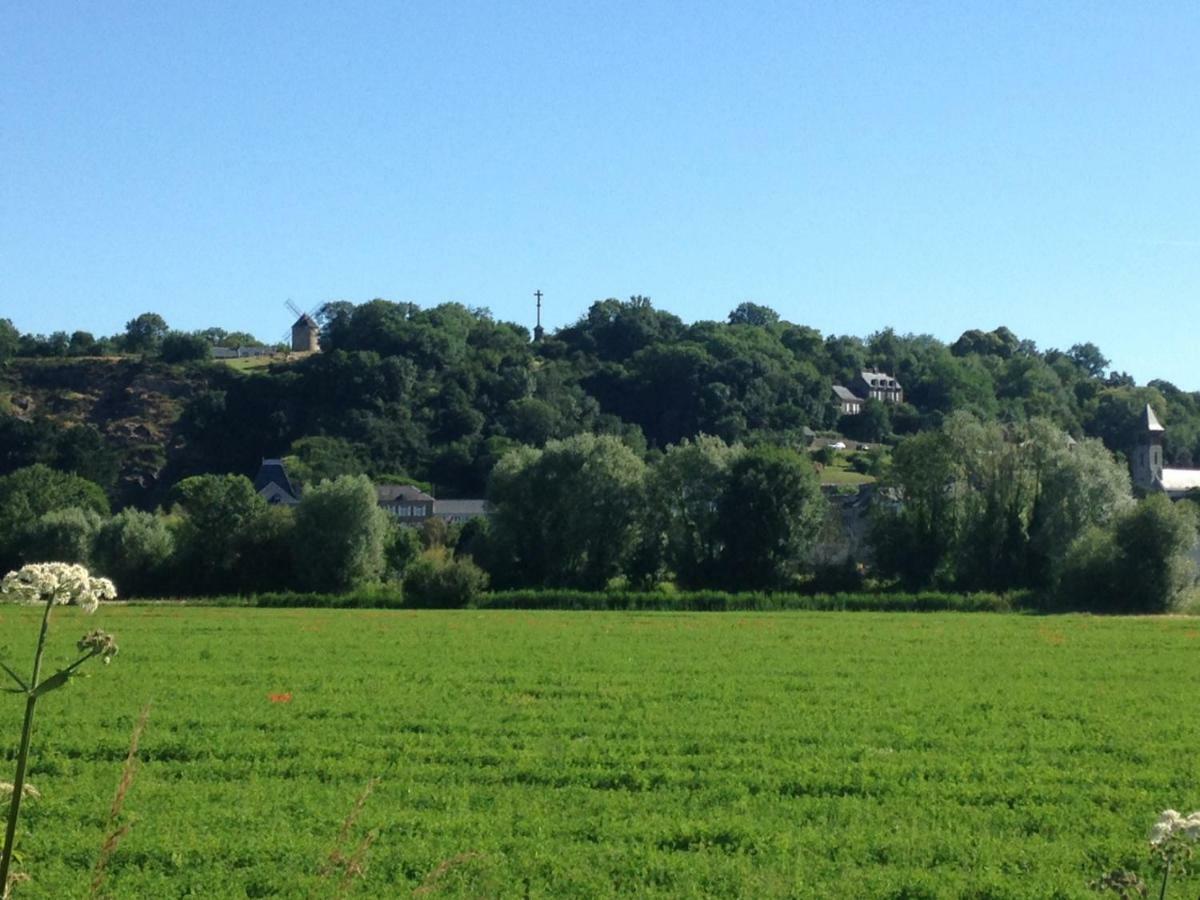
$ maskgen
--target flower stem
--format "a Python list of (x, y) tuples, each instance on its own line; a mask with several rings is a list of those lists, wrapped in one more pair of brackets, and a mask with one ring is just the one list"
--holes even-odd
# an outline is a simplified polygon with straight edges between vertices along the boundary
[(2, 856), (0, 856), (0, 898), (8, 898), (9, 875), (15, 840), (16, 829), (24, 787), (36, 702), (35, 690), (38, 684), (48, 628), (50, 612), (54, 601), (52, 596), (47, 602), (42, 621), (26, 703), (26, 708), (11, 797)]
[(1165, 896), (1171, 868), (1171, 859), (1168, 857), (1165, 862), (1163, 877), (1160, 888), (1159, 900), (1164, 900)]

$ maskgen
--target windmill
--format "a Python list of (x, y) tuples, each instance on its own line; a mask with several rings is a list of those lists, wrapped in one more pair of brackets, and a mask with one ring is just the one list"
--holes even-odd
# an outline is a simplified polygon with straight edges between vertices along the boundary
[(292, 352), (314, 352), (319, 351), (319, 334), (320, 328), (318, 321), (323, 304), (319, 304), (310, 311), (306, 313), (289, 299), (284, 303), (288, 310), (297, 317), (289, 332), (284, 338), (284, 342), (289, 343)]

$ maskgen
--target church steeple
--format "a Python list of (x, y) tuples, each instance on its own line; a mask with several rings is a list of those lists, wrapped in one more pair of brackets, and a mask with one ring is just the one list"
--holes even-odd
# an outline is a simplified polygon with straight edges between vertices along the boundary
[(1140, 418), (1140, 432), (1137, 446), (1133, 449), (1132, 474), (1135, 486), (1144, 490), (1152, 490), (1157, 486), (1161, 486), (1163, 473), (1163, 437), (1165, 429), (1158, 419), (1151, 406), (1147, 404)]

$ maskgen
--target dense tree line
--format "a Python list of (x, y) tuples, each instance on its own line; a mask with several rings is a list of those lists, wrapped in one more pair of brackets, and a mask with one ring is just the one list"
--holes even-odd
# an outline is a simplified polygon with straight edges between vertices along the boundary
[(73, 358), (130, 355), (156, 357), (172, 363), (186, 362), (210, 358), (213, 347), (237, 348), (266, 346), (251, 334), (244, 332), (230, 332), (218, 327), (191, 332), (170, 329), (163, 317), (153, 312), (141, 314), (128, 322), (123, 332), (98, 337), (87, 331), (77, 330), (71, 333), (60, 331), (49, 334), (20, 333), (9, 319), (0, 319), (0, 361), (15, 357), (46, 358)]
[[(877, 443), (936, 429), (956, 411), (1008, 427), (1044, 418), (1076, 438), (1097, 437), (1114, 453), (1128, 454), (1136, 437), (1137, 413), (1149, 402), (1167, 426), (1167, 462), (1184, 466), (1200, 460), (1200, 396), (1159, 381), (1137, 387), (1090, 344), (1043, 351), (1004, 328), (966, 332), (949, 346), (926, 335), (900, 335), (888, 328), (864, 338), (822, 334), (754, 303), (741, 304), (722, 322), (686, 323), (642, 297), (595, 302), (577, 322), (534, 344), (524, 327), (493, 320), (487, 311), (450, 303), (424, 309), (406, 302), (329, 303), (320, 311), (322, 355), (247, 375), (225, 366), (207, 366), (175, 426), (178, 439), (165, 449), (161, 476), (141, 503), (161, 503), (165, 487), (192, 474), (253, 471), (261, 457), (289, 455), (327, 474), (394, 474), (435, 485), (446, 496), (479, 496), (496, 461), (517, 444), (537, 447), (581, 433), (613, 435), (640, 456), (706, 433), (730, 444), (764, 442), (796, 448), (805, 446), (808, 432), (836, 428), (853, 437)], [(117, 352), (193, 366), (215, 346), (258, 344), (252, 336), (212, 329), (187, 335), (171, 331), (161, 317), (149, 312), (129, 321), (123, 334), (91, 343), (86, 337), (21, 335), (6, 322), (0, 324), (0, 358)], [(83, 456), (105, 456), (75, 453), (0, 411), (0, 463), (6, 471), (36, 461), (85, 475), (109, 487), (110, 474), (80, 471)], [(905, 388), (905, 402), (894, 407), (870, 400), (862, 415), (839, 419), (830, 387), (848, 383), (866, 366), (894, 374)], [(83, 431), (68, 440), (97, 445), (96, 434)]]
[[(322, 354), (249, 373), (204, 361), (213, 347), (258, 344), (252, 336), (213, 329), (184, 335), (151, 312), (133, 319), (119, 336), (24, 335), (0, 321), (0, 359), (126, 354), (129, 366), (154, 364), (162, 379), (189, 378), (169, 439), (158, 445), (117, 445), (100, 422), (63, 427), (53, 418), (0, 408), (0, 473), (19, 480), (36, 464), (100, 487), (82, 494), (77, 482), (52, 481), (61, 498), (14, 507), (0, 527), (0, 548), (7, 560), (26, 559), (36, 546), (93, 555), (115, 571), (128, 559), (143, 560), (124, 575), (140, 591), (178, 589), (171, 571), (194, 571), (191, 588), (208, 592), (296, 587), (325, 590), (400, 575), (412, 564), (423, 578), (478, 583), (478, 573), (454, 567), (473, 557), (499, 586), (649, 586), (667, 580), (686, 587), (794, 587), (812, 577), (810, 550), (825, 513), (805, 449), (814, 431), (831, 430), (896, 448), (880, 489), (873, 532), (877, 576), (911, 587), (1074, 591), (1113, 541), (1153, 532), (1178, 549), (1183, 509), (1132, 503), (1123, 459), (1137, 441), (1138, 415), (1148, 402), (1167, 426), (1167, 464), (1200, 462), (1200, 396), (1158, 380), (1139, 387), (1089, 343), (1043, 351), (1004, 328), (968, 331), (951, 344), (887, 329), (864, 338), (822, 334), (753, 303), (740, 304), (724, 322), (685, 322), (642, 297), (595, 302), (577, 322), (535, 343), (524, 328), (459, 304), (329, 303), (320, 312)], [(363, 478), (421, 484), (445, 497), (489, 495), (496, 512), (491, 522), (417, 542), (389, 526), (372, 532), (374, 516), (324, 497), (331, 485), (367, 484)], [(894, 374), (905, 388), (905, 403), (867, 402), (862, 415), (840, 418), (830, 390), (869, 366)], [(283, 456), (305, 491), (305, 505), (293, 511), (263, 508), (245, 481), (265, 456)], [(318, 522), (336, 520), (367, 535), (335, 565), (317, 562)], [(135, 454), (157, 477), (116, 485)]]

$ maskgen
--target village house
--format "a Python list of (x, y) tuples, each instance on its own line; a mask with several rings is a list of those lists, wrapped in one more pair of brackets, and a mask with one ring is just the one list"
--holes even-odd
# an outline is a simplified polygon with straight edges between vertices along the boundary
[(380, 484), (375, 486), (379, 506), (401, 524), (418, 524), (433, 516), (434, 498), (413, 485)]
[(469, 520), (487, 515), (486, 501), (482, 499), (439, 500), (411, 485), (377, 485), (376, 490), (380, 506), (402, 524), (419, 525), (429, 518), (440, 519), (450, 524), (460, 524)]
[(253, 483), (255, 491), (271, 505), (293, 506), (299, 502), (299, 493), (291, 482), (281, 459), (263, 459)]
[(240, 347), (234, 348), (217, 346), (212, 348), (211, 353), (213, 359), (235, 359), (260, 357), (273, 355), (274, 351), (269, 347)]
[(486, 517), (488, 513), (486, 501), (482, 499), (461, 499), (457, 500), (434, 500), (433, 515), (451, 524), (460, 524), (475, 518)]
[[(418, 526), (430, 518), (439, 518), (450, 524), (461, 524), (471, 519), (488, 516), (487, 502), (482, 499), (464, 499), (438, 500), (412, 484), (376, 484), (375, 489), (378, 505), (400, 524)], [(299, 503), (300, 492), (290, 479), (282, 459), (263, 459), (254, 481), (254, 490), (270, 504), (292, 506)]]
[(840, 415), (856, 415), (861, 413), (864, 401), (847, 388), (841, 385), (833, 385), (832, 389), (835, 401), (838, 403)]
[(903, 402), (903, 390), (899, 382), (892, 376), (872, 368), (869, 368), (859, 372), (855, 379), (850, 386), (853, 393), (866, 399), (875, 399), (888, 404), (899, 404)]
[(872, 399), (889, 404), (899, 404), (903, 402), (903, 390), (898, 380), (889, 375), (870, 368), (859, 372), (850, 387), (835, 384), (832, 389), (835, 401), (838, 405), (840, 415), (857, 415), (862, 412), (867, 399)]

